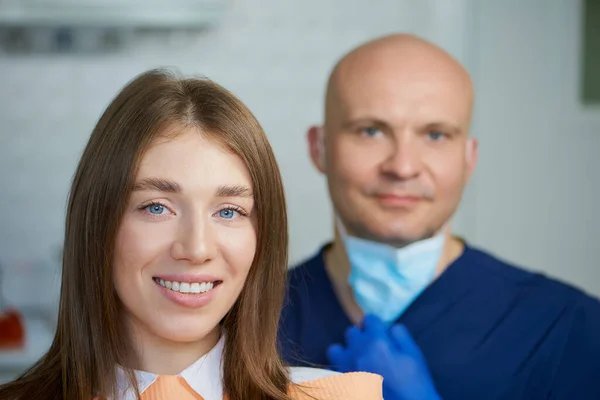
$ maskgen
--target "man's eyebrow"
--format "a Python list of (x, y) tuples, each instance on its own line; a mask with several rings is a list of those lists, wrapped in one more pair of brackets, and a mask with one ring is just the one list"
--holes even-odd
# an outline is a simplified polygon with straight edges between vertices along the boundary
[(359, 118), (355, 119), (351, 119), (344, 121), (342, 125), (344, 129), (351, 129), (360, 126), (390, 127), (390, 126), (387, 122), (381, 119), (373, 118)]
[(145, 178), (135, 183), (133, 189), (135, 191), (153, 190), (162, 192), (175, 193), (180, 193), (182, 190), (181, 186), (177, 183), (171, 180), (156, 178)]
[(454, 134), (456, 135), (461, 133), (462, 129), (457, 126), (453, 124), (439, 121), (440, 122), (435, 122), (429, 123), (425, 125), (424, 130), (431, 131), (440, 130), (446, 133), (450, 134)]

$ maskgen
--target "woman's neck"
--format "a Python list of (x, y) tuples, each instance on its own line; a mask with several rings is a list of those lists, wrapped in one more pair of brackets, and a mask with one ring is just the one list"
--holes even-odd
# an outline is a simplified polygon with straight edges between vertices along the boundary
[(201, 339), (193, 342), (176, 342), (164, 339), (132, 323), (130, 323), (129, 330), (133, 352), (127, 366), (136, 370), (148, 372), (159, 375), (175, 375), (184, 370), (210, 351), (218, 342), (221, 334), (218, 326)]

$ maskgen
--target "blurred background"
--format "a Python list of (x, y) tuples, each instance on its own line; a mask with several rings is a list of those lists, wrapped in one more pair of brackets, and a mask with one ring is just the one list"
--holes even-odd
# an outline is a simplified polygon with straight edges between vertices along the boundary
[(248, 105), (265, 128), (282, 168), (289, 206), (292, 264), (311, 255), (332, 236), (332, 216), (324, 179), (311, 167), (304, 136), (309, 124), (321, 122), (325, 81), (334, 63), (346, 50), (377, 36), (400, 31), (415, 33), (444, 47), (467, 67), (475, 81), (477, 96), (472, 134), (480, 139), (480, 162), (455, 220), (455, 230), (472, 243), (532, 270), (540, 271), (600, 296), (600, 217), (596, 203), (600, 197), (600, 0), (306, 0), (291, 2), (276, 0), (0, 0), (0, 205), (0, 265), (2, 269), (0, 309), (18, 308), (26, 318), (26, 344), (22, 349), (0, 350), (0, 383), (13, 378), (41, 356), (52, 340), (60, 285), (60, 255), (67, 194), (76, 163), (98, 117), (118, 90), (137, 74), (152, 67), (173, 67), (186, 74), (205, 75), (230, 89)]

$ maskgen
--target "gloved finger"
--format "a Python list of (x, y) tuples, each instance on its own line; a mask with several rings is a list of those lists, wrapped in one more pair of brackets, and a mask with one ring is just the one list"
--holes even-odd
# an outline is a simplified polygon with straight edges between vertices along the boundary
[(383, 321), (378, 317), (374, 315), (369, 314), (364, 317), (363, 324), (363, 331), (367, 333), (372, 336), (381, 337), (385, 335), (387, 330), (387, 327)]
[(346, 330), (345, 336), (346, 340), (347, 347), (352, 351), (362, 348), (364, 343), (364, 338), (360, 328), (356, 326), (352, 326)]
[(415, 342), (407, 328), (401, 324), (395, 324), (390, 330), (390, 337), (392, 338), (392, 342), (396, 345), (399, 350), (408, 355), (419, 361), (424, 361), (424, 357), (419, 347)]
[(351, 352), (346, 349), (342, 346), (338, 344), (333, 344), (327, 348), (326, 354), (328, 359), (330, 363), (337, 371), (342, 372), (351, 372), (354, 368), (354, 361)]
[(355, 354), (355, 365), (359, 370), (364, 371), (378, 373), (391, 368), (396, 364), (394, 356), (394, 352), (396, 351), (395, 346), (386, 336), (382, 338), (374, 339), (368, 343), (368, 348), (359, 354)]

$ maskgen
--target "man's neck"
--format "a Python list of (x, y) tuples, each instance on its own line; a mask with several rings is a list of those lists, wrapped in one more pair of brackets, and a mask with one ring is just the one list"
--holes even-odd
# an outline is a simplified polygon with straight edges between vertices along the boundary
[[(332, 244), (325, 250), (324, 255), (325, 269), (332, 283), (334, 292), (344, 311), (353, 324), (358, 324), (362, 321), (364, 314), (356, 302), (351, 288), (348, 281), (351, 266), (345, 251), (341, 237), (337, 233)], [(459, 239), (453, 236), (449, 233), (446, 233), (446, 239), (440, 260), (436, 269), (435, 279), (441, 274), (464, 252), (464, 243)]]

